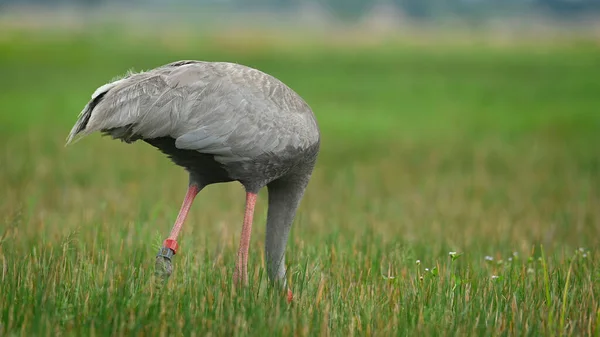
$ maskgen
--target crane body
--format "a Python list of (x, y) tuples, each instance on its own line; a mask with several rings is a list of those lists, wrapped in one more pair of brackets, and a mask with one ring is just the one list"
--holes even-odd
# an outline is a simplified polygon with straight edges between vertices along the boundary
[(315, 116), (306, 102), (295, 92), (276, 78), (253, 68), (233, 63), (222, 62), (178, 61), (144, 72), (128, 74), (98, 88), (79, 116), (68, 137), (67, 144), (97, 131), (127, 143), (141, 140), (156, 148), (189, 173), (188, 189), (171, 233), (157, 255), (157, 267), (167, 278), (172, 272), (171, 260), (178, 250), (177, 239), (195, 196), (205, 187), (211, 184), (239, 181), (246, 189), (246, 206), (239, 249), (233, 276), (236, 284), (246, 284), (249, 242), (257, 193), (266, 186), (268, 190), (268, 207), (265, 250), (269, 280), (286, 284), (284, 258), (288, 236), (296, 212), (312, 174), (320, 148), (320, 133)]

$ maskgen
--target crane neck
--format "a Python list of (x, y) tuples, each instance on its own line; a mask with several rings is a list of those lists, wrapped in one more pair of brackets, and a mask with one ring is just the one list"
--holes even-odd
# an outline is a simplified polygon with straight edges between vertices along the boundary
[(299, 177), (297, 176), (291, 179), (281, 179), (268, 184), (268, 199), (269, 203), (267, 217), (265, 248), (268, 275), (271, 280), (281, 280), (285, 283), (285, 268), (284, 259), (288, 236), (294, 219), (308, 182), (309, 176), (305, 177)]

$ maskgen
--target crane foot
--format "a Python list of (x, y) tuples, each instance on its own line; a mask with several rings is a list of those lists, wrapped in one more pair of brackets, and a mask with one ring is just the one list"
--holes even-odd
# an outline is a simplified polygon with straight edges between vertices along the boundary
[(162, 247), (159, 251), (156, 257), (155, 268), (155, 275), (165, 281), (167, 280), (172, 273), (172, 264), (171, 262), (172, 258), (175, 254), (173, 250), (166, 247)]

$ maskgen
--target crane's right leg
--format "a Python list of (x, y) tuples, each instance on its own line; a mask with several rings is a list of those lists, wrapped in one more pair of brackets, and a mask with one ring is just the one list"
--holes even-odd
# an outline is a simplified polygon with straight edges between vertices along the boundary
[(178, 247), (177, 238), (185, 221), (194, 199), (201, 189), (196, 183), (191, 182), (189, 186), (184, 200), (174, 225), (168, 238), (163, 243), (163, 248), (160, 249), (156, 259), (155, 267), (157, 276), (160, 276), (164, 281), (172, 274), (172, 269), (171, 258), (177, 253)]

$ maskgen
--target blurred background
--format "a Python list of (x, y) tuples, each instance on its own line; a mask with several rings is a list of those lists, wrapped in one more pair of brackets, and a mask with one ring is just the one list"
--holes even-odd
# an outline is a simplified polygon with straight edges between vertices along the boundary
[[(60, 12), (70, 9), (97, 13), (101, 16), (111, 10), (116, 12), (126, 9), (135, 13), (149, 14), (154, 13), (163, 16), (168, 12), (178, 14), (178, 21), (182, 21), (181, 14), (186, 12), (192, 14), (212, 12), (225, 15), (229, 21), (245, 17), (249, 22), (257, 22), (256, 15), (262, 14), (282, 23), (306, 20), (323, 25), (331, 24), (335, 21), (356, 22), (376, 18), (388, 17), (387, 21), (399, 21), (391, 24), (399, 25), (408, 20), (427, 22), (457, 20), (475, 23), (483, 23), (494, 19), (517, 18), (528, 18), (540, 20), (555, 19), (566, 21), (584, 18), (593, 21), (600, 7), (597, 0), (508, 0), (504, 1), (484, 0), (427, 0), (423, 1), (411, 0), (275, 0), (175, 0), (171, 1), (161, 0), (58, 0), (54, 1), (34, 0), (3, 0), (1, 4), (5, 11), (19, 9), (31, 12), (34, 8), (41, 12), (56, 11)], [(197, 22), (197, 16), (184, 16), (183, 20)], [(213, 18), (210, 23), (222, 22)], [(263, 24), (269, 24), (267, 19)], [(211, 17), (207, 16), (203, 21)]]
[[(0, 125), (3, 161), (0, 170), (1, 209), (4, 214), (29, 214), (28, 226), (20, 228), (33, 236), (62, 234), (95, 223), (149, 233), (158, 222), (163, 234), (177, 211), (187, 175), (145, 144), (127, 146), (96, 136), (65, 149), (62, 142), (94, 89), (129, 70), (140, 71), (181, 59), (238, 62), (273, 74), (298, 92), (315, 111), (323, 133), (323, 146), (315, 176), (304, 203), (308, 224), (299, 230), (327, 236), (334, 229), (350, 237), (365, 229), (392, 241), (425, 243), (440, 251), (452, 246), (502, 246), (509, 243), (527, 251), (535, 242), (558, 246), (597, 243), (598, 233), (598, 194), (600, 85), (598, 44), (600, 1), (594, 0), (318, 0), (122, 1), (98, 0), (2, 0), (0, 7)], [(227, 207), (239, 196), (237, 187), (214, 186), (198, 204), (196, 225), (201, 238), (226, 227), (222, 221), (236, 223), (238, 214)], [(133, 222), (129, 227), (119, 227), (123, 220)], [(323, 210), (323, 199), (332, 204)], [(426, 241), (433, 234), (438, 240)], [(213, 223), (207, 228), (197, 224)]]
[[(367, 229), (391, 242), (427, 242), (426, 246), (414, 245), (413, 249), (443, 251), (451, 246), (502, 246), (509, 243), (527, 251), (535, 242), (561, 246), (597, 243), (598, 233), (598, 203), (600, 57), (598, 45), (600, 1), (594, 0), (348, 0), (154, 1), (66, 0), (62, 1), (2, 0), (0, 7), (0, 133), (3, 159), (0, 168), (1, 209), (4, 214), (29, 214), (28, 226), (20, 228), (33, 236), (61, 234), (96, 223), (149, 235), (157, 223), (165, 234), (182, 199), (187, 174), (143, 143), (127, 146), (96, 135), (65, 149), (64, 139), (94, 89), (129, 70), (140, 71), (181, 59), (236, 62), (257, 68), (281, 79), (304, 98), (314, 110), (322, 131), (323, 144), (314, 179), (303, 204), (308, 224), (297, 227), (321, 237), (340, 232), (350, 238)], [(197, 227), (199, 239), (226, 228), (236, 234), (238, 212), (228, 208), (239, 195), (238, 187), (217, 185), (202, 193), (190, 231)], [(310, 240), (310, 236), (298, 234), (297, 239)]]
[[(244, 201), (242, 188), (235, 184), (209, 186), (199, 194), (184, 229), (173, 282), (172, 316), (159, 320), (143, 284), (151, 270), (156, 249), (170, 229), (186, 190), (187, 174), (154, 149), (140, 142), (128, 145), (95, 134), (65, 149), (66, 136), (95, 89), (129, 70), (142, 71), (181, 59), (240, 62), (275, 76), (299, 93), (315, 111), (323, 135), (319, 160), (290, 237), (287, 258), (293, 284), (299, 284), (308, 271), (315, 272), (304, 288), (310, 299), (325, 293), (319, 308), (331, 310), (331, 327), (352, 331), (354, 311), (362, 324), (392, 328), (399, 321), (417, 332), (461, 326), (465, 334), (476, 334), (480, 313), (489, 312), (497, 320), (488, 319), (479, 334), (501, 332), (511, 318), (523, 326), (545, 326), (537, 304), (545, 301), (537, 281), (528, 282), (529, 270), (542, 270), (524, 259), (538, 257), (542, 244), (550, 257), (600, 245), (600, 0), (62, 0), (0, 0), (0, 253), (8, 280), (26, 280), (0, 283), (0, 300), (5, 327), (20, 327), (37, 336), (59, 323), (69, 327), (99, 316), (98, 332), (127, 331), (129, 318), (149, 328), (180, 317), (213, 319), (177, 303), (203, 308), (208, 293), (219, 290), (229, 277), (237, 248)], [(523, 263), (504, 295), (482, 286), (481, 302), (431, 307), (411, 281), (417, 258), (424, 267), (445, 266), (450, 251), (465, 253), (456, 263), (458, 273), (483, 280), (506, 271), (502, 262), (523, 255)], [(595, 318), (593, 278), (575, 284), (571, 299), (582, 300), (568, 324), (583, 329)], [(267, 191), (262, 191), (257, 205), (250, 263), (255, 278), (262, 266)], [(257, 305), (241, 315), (255, 327), (280, 332), (290, 321), (275, 314)], [(221, 306), (215, 319), (229, 324), (204, 326), (216, 334), (249, 327), (239, 323), (239, 312)], [(398, 314), (401, 306), (379, 305), (383, 291), (402, 303), (414, 303), (421, 319)], [(509, 295), (519, 292), (534, 297), (523, 305), (536, 305), (524, 314), (505, 314), (502, 308), (518, 308)], [(50, 273), (65, 284), (78, 284), (82, 294), (45, 281)], [(299, 312), (298, 321), (321, 326), (321, 317)], [(563, 277), (569, 267), (557, 258), (556, 265)], [(129, 299), (133, 301), (113, 304), (113, 298)], [(79, 274), (64, 271), (76, 265)], [(56, 310), (35, 310), (53, 304)], [(373, 308), (375, 315), (355, 308)], [(350, 294), (342, 302), (336, 294)], [(423, 319), (440, 325), (419, 324)], [(447, 317), (467, 317), (462, 322)]]
[(497, 34), (521, 34), (525, 31), (540, 33), (574, 30), (598, 35), (598, 15), (600, 4), (598, 0), (379, 0), (201, 0), (122, 0), (1, 0), (0, 5), (2, 22), (20, 26), (79, 27), (97, 24), (127, 24), (150, 29), (154, 25), (167, 25), (171, 28), (190, 25), (201, 31), (212, 30), (262, 28), (270, 30), (298, 29), (304, 32), (337, 29), (347, 30), (351, 27), (363, 31), (387, 31), (406, 34), (432, 27), (492, 31)]

